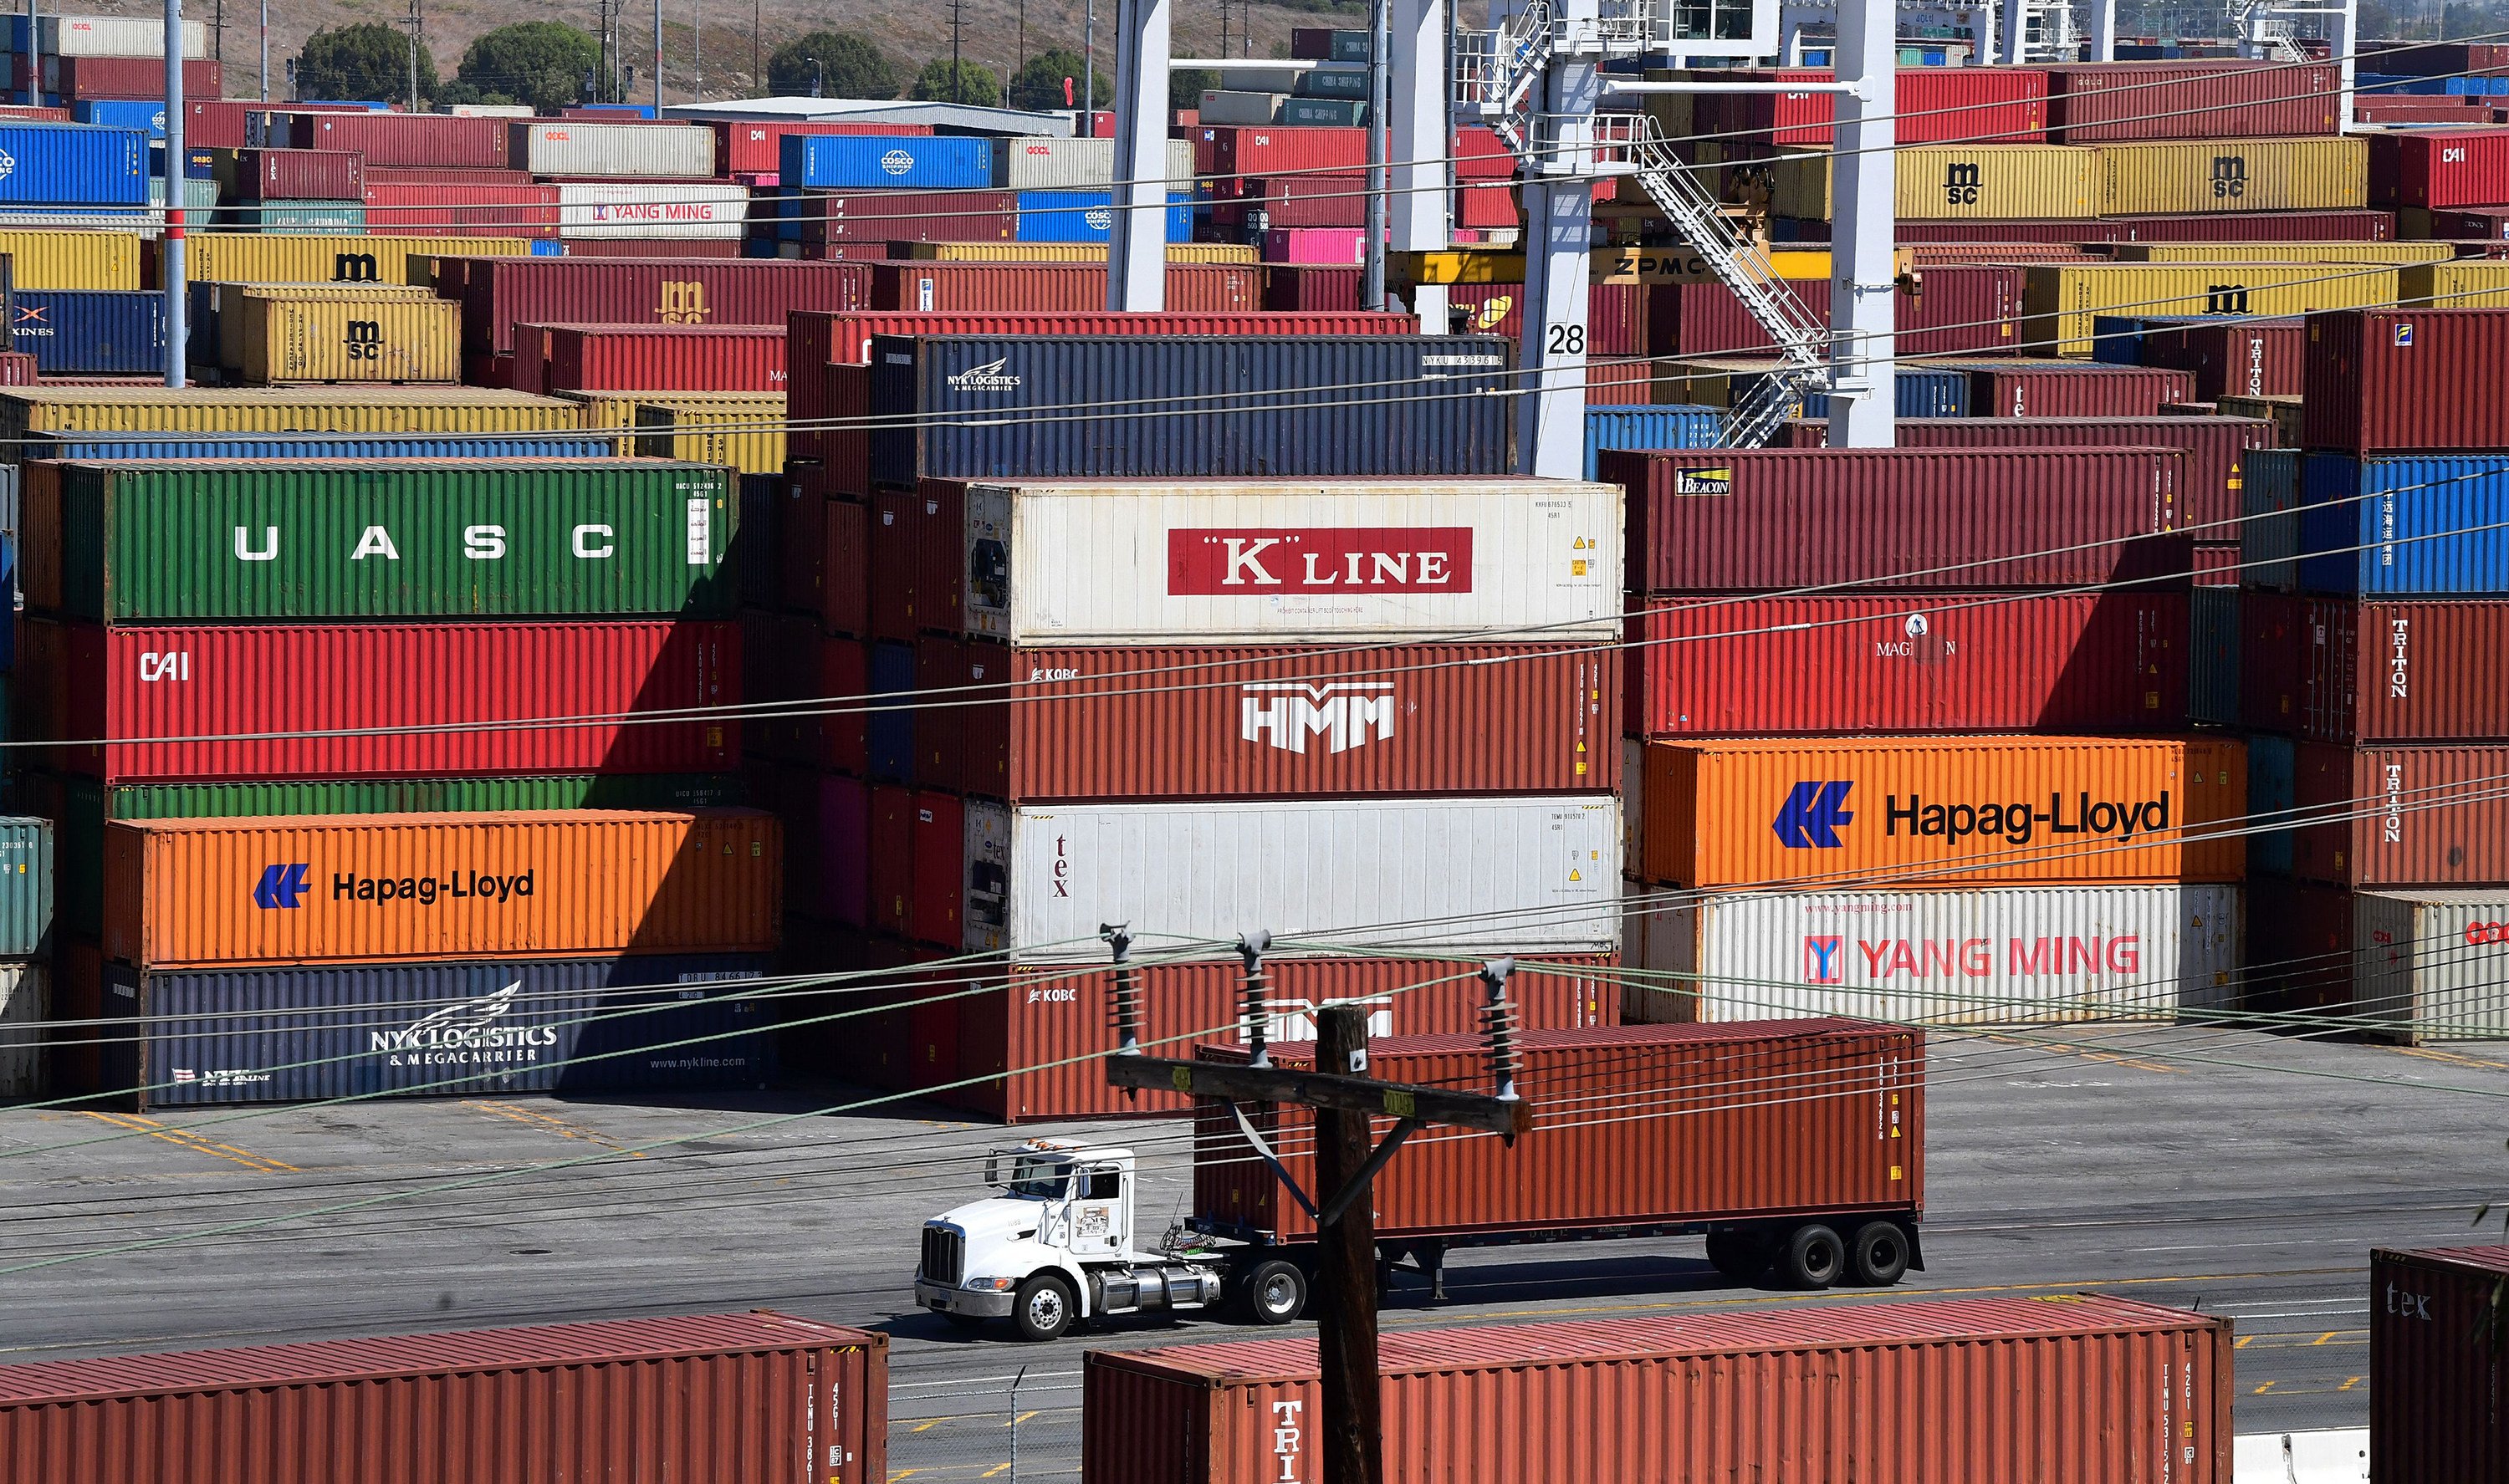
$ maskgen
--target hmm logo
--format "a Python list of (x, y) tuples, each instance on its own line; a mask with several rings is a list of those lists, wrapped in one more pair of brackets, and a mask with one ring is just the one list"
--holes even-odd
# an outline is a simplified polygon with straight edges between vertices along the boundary
[(945, 381), (950, 390), (958, 390), (1013, 389), (1023, 385), (1023, 378), (1005, 371), (1007, 357), (1003, 357), (946, 376)]
[(903, 176), (914, 168), (916, 162), (912, 153), (903, 148), (893, 148), (882, 156), (880, 163), (882, 169), (893, 176)]
[(1804, 957), (1803, 962), (1804, 982), (1813, 984), (1838, 985), (1844, 983), (1844, 969), (1843, 937), (1836, 935), (1808, 935), (1803, 939)]
[(2243, 156), (2215, 156), (2211, 163), (2211, 176), (2212, 194), (2218, 200), (2236, 199), (2243, 198), (2247, 181), (2246, 163)]
[(695, 280), (665, 280), (661, 286), (661, 294), (656, 313), (660, 322), (672, 324), (692, 324), (704, 322), (709, 313), (704, 282)]
[(1972, 162), (1956, 162), (1947, 164), (1943, 185), (1946, 205), (1973, 205), (1978, 203), (1982, 189), (1980, 166)]
[(1393, 683), (1329, 683), (1321, 686), (1292, 682), (1248, 684), (1241, 686), (1241, 740), (1251, 743), (1267, 740), (1273, 748), (1305, 755), (1309, 736), (1325, 736), (1329, 754), (1337, 754), (1393, 737), (1396, 716)]
[(257, 908), (264, 909), (293, 909), (302, 908), (302, 897), (309, 892), (310, 863), (273, 864), (265, 868), (253, 889), (253, 899)]
[(1797, 782), (1790, 791), (1772, 826), (1787, 849), (1826, 849), (1843, 848), (1836, 830), (1853, 822), (1855, 816), (1845, 807), (1854, 785), (1852, 780)]

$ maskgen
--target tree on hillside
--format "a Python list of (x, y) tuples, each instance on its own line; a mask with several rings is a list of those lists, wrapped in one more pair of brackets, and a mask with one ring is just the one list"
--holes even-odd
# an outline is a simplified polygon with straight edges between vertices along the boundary
[(522, 103), (543, 111), (582, 103), (585, 80), (600, 71), (600, 42), (590, 34), (560, 21), (531, 21), (505, 26), (479, 36), (467, 48), (447, 97), (454, 102)]
[(1209, 69), (1173, 69), (1170, 75), (1170, 107), (1176, 109), (1193, 109), (1199, 107), (1202, 93), (1219, 88), (1219, 73)]
[[(407, 100), (411, 56), (409, 35), (394, 27), (378, 23), (363, 23), (315, 32), (305, 42), (296, 64), (298, 96), (317, 99)], [(432, 58), (423, 46), (416, 54), (417, 78), (421, 99), (433, 97), (438, 81)]]
[(880, 100), (897, 98), (902, 81), (896, 67), (873, 40), (852, 32), (819, 30), (808, 32), (775, 48), (767, 62), (769, 94), (780, 96), (809, 96), (817, 84), (825, 97)]
[(953, 62), (944, 56), (927, 63), (918, 75), (909, 95), (916, 100), (954, 102), (979, 106), (994, 106), (1000, 102), (999, 82), (989, 69), (976, 62), (962, 60), (956, 64), (957, 76), (954, 91), (952, 74)]
[[(1008, 93), (1010, 107), (1033, 110), (1061, 109), (1079, 106), (1086, 62), (1077, 52), (1055, 47), (1032, 56), (1011, 78)], [(1065, 79), (1071, 81), (1072, 91), (1070, 101), (1066, 101)]]

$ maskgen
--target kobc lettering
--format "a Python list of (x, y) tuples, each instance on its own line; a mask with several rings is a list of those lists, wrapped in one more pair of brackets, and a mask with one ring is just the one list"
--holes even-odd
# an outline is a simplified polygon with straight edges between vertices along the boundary
[(1340, 591), (1463, 593), (1472, 592), (1474, 530), (1468, 527), (1436, 528), (1175, 529), (1168, 534), (1168, 593), (1173, 596), (1264, 595), (1292, 591)]
[(2003, 839), (2011, 845), (2027, 845), (2043, 826), (2049, 835), (2114, 835), (2121, 840), (2168, 829), (2172, 798), (2168, 791), (2144, 801), (2094, 801), (2086, 790), (2070, 801), (2054, 791), (2049, 796), (2049, 808), (2041, 812), (2025, 801), (1928, 803), (1920, 794), (1909, 795), (1904, 805), (1895, 793), (1886, 799), (1886, 836), (1909, 835), (1957, 841), (1971, 835)]
[(1394, 734), (1396, 705), (1393, 683), (1329, 683), (1319, 686), (1296, 683), (1254, 683), (1241, 686), (1241, 741), (1267, 741), (1276, 749), (1305, 755), (1309, 736), (1325, 736), (1329, 754), (1340, 754), (1372, 740), (1389, 740)]
[(1297, 1400), (1270, 1402), (1273, 1426), (1271, 1431), (1272, 1453), (1279, 1470), (1270, 1484), (1305, 1484), (1301, 1469), (1303, 1430), (1300, 1422), (1305, 1402)]

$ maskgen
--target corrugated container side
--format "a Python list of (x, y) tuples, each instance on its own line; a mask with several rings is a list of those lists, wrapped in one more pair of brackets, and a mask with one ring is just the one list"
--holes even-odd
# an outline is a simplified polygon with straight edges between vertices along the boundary
[(2062, 389), (2033, 396), (2018, 378), (1998, 373), (1990, 383), (1990, 391), (2019, 404), (2059, 402), (2057, 410), (2029, 417), (1985, 416), (1904, 421), (1896, 428), (1898, 447), (2175, 447), (2185, 455), (2175, 515), (2177, 526), (2206, 540), (2223, 541), (2236, 539), (2243, 483), (2242, 460), (2249, 451), (2274, 445), (2275, 427), (2264, 420), (2220, 418), (2067, 416), (2061, 404), (2068, 400)]
[[(860, 306), (887, 312), (919, 313), (982, 311), (1048, 312), (1103, 310), (1107, 300), (1104, 263), (999, 263), (915, 261), (870, 264), (870, 287)], [(1163, 302), (1173, 311), (1250, 313), (1262, 308), (1261, 270), (1255, 266), (1173, 263), (1167, 266)]]
[(2182, 371), (2045, 359), (2034, 362), (1985, 362), (1970, 370), (1970, 411), (1975, 418), (2152, 418), (2162, 405), (2187, 401), (2191, 393), (2191, 379)]
[(320, 283), (274, 286), (206, 282), (198, 285), (191, 301), (190, 342), (195, 363), (216, 364), (232, 383), (242, 380), (245, 363), (247, 306), (252, 299), (278, 297), (299, 302), (337, 300), (368, 303), (389, 300), (425, 301), (433, 297), (420, 285)]
[(2350, 1012), (2373, 1021), (2375, 1034), (2407, 1046), (2455, 1040), (2498, 1040), (2509, 1030), (2509, 1012), (2497, 991), (2509, 964), (2509, 890), (2496, 887), (2473, 890), (2354, 894)]
[(571, 180), (557, 183), (559, 238), (572, 241), (583, 240), (653, 240), (658, 252), (675, 251), (679, 244), (707, 240), (737, 241), (748, 235), (749, 189), (735, 183), (657, 181)]
[[(548, 325), (545, 387), (557, 390), (785, 391), (787, 379), (785, 335), (780, 325), (642, 326)], [(519, 366), (522, 334), (529, 327), (518, 327), (517, 353)]]
[(511, 124), (507, 154), (514, 165), (540, 176), (611, 176), (705, 178), (716, 174), (714, 130), (702, 124), (655, 123), (611, 124), (570, 120), (537, 120)]
[(645, 456), (728, 466), (747, 474), (776, 474), (784, 468), (786, 453), (785, 399), (781, 394), (696, 394), (665, 399), (639, 398), (630, 420), (639, 432), (632, 445)]
[(993, 185), (996, 141), (982, 138), (895, 135), (814, 136), (788, 134), (779, 142), (778, 179), (784, 184), (813, 188), (849, 190), (913, 188), (919, 189), (979, 190)]
[[(1896, 78), (1899, 141), (1904, 145), (1946, 143), (2037, 143), (2045, 137), (2046, 76), (2041, 70), (2009, 66), (1993, 68), (1901, 67)], [(1781, 146), (1830, 146), (1833, 142), (1833, 93), (1773, 92), (1762, 93), (1702, 94), (1694, 102), (1695, 132), (1727, 142)], [(1835, 78), (1829, 67), (1718, 71), (1717, 80), (1827, 83)]]
[(2300, 394), (2304, 387), (2304, 337), (2300, 321), (2235, 321), (2217, 323), (2185, 320), (2175, 327), (2149, 329), (2141, 336), (2141, 364), (2186, 370), (2192, 379), (2192, 398), (2198, 401), (2215, 401), (2227, 394), (2264, 395)]
[(2295, 449), (2251, 450), (2243, 459), (2243, 487), (2241, 492), (2240, 561), (2243, 587), (2287, 593), (2297, 585), (2297, 559), (2300, 548), (2301, 469), (2303, 455)]
[(794, 209), (802, 242), (811, 244), (878, 243), (891, 241), (1008, 241), (1015, 236), (1017, 221), (1016, 193), (1001, 191), (876, 190), (864, 191), (804, 191)]
[(510, 353), (517, 323), (690, 324), (783, 324), (789, 311), (860, 309), (868, 277), (864, 264), (638, 259), (580, 259), (534, 257), (474, 265), (462, 283), (464, 349), (468, 353)]
[(544, 240), (558, 236), (558, 188), (540, 184), (439, 184), (370, 180), (363, 192), (366, 228), (369, 232), (416, 238), (468, 238), (484, 234)]
[(2034, 353), (2088, 358), (2092, 352), (2095, 317), (2104, 315), (2173, 316), (2225, 314), (2286, 317), (2319, 311), (2394, 304), (2398, 293), (2397, 270), (2392, 266), (2239, 264), (2033, 264), (2026, 269), (2024, 341)]
[(2050, 136), (2069, 143), (2143, 139), (2195, 139), (2331, 134), (2341, 129), (2339, 77), (2333, 63), (2290, 64), (2256, 62), (2169, 61), (2063, 64), (2048, 68)]
[(0, 252), (10, 257), (14, 286), (19, 289), (136, 290), (140, 288), (140, 241), (136, 234), (71, 230), (0, 230)]
[(2509, 800), (2500, 784), (2509, 777), (2509, 745), (2440, 745), (2345, 748), (2320, 742), (2296, 746), (2293, 804), (2302, 823), (2292, 832), (2294, 873), (2306, 879), (2350, 886), (2470, 885), (2509, 880)]
[(2504, 357), (2509, 357), (2509, 309), (2358, 311), (2313, 315), (2307, 320), (2308, 349), (2302, 410), (2303, 436), (2308, 448), (2349, 451), (2480, 449), (2509, 448), (2509, 384), (2504, 384)]
[(931, 133), (930, 126), (905, 124), (815, 121), (715, 121), (710, 125), (716, 136), (717, 169), (726, 173), (778, 173), (781, 161), (781, 139), (789, 134), (813, 135), (870, 134), (912, 135)]
[(354, 152), (327, 150), (264, 149), (240, 151), (235, 169), (236, 189), (234, 199), (243, 204), (300, 200), (334, 201), (362, 198), (365, 188), (363, 156)]
[(2409, 596), (2468, 595), (2509, 591), (2509, 456), (2486, 455), (2356, 459), (2335, 454), (2308, 454), (2300, 459), (2299, 586), (2315, 592)]
[[(0, 449), (16, 449), (16, 457), (115, 460), (156, 457), (237, 458), (579, 457), (593, 450), (574, 446), (582, 412), (572, 402), (475, 388), (327, 388), (318, 392), (271, 389), (41, 387), (0, 390)], [(248, 440), (232, 436), (247, 433), (272, 435)]]
[(39, 373), (49, 377), (162, 373), (168, 353), (164, 295), (131, 291), (85, 291), (16, 288), (7, 295), (12, 315), (10, 348), (34, 355)]
[[(793, 311), (787, 323), (805, 327), (812, 352), (794, 355), (793, 365), (869, 364), (872, 337), (984, 334), (1043, 335), (1105, 335), (1133, 333), (1189, 336), (1279, 334), (1307, 335), (1410, 335), (1416, 333), (1416, 316), (1358, 311), (1167, 311), (1151, 314), (1096, 310), (1037, 311), (980, 309), (956, 312), (849, 312)], [(835, 415), (834, 409), (815, 411), (796, 400), (796, 418)]]
[(361, 112), (295, 114), (289, 141), (294, 147), (357, 152), (369, 167), (396, 166), (505, 168), (512, 162), (507, 145), (509, 124), (504, 119)]
[(0, 149), (15, 165), (0, 180), (0, 205), (73, 205), (132, 206), (145, 204), (150, 139), (145, 130), (81, 126), (62, 126), (0, 120)]
[(2400, 269), (2400, 301), (2404, 306), (2451, 309), (2509, 307), (2509, 263), (2489, 260), (2410, 264)]
[[(51, 951), (55, 910), (56, 855), (55, 829), (51, 820), (31, 817), (0, 817), (0, 960), (28, 959), (45, 956)], [(44, 1019), (39, 1006), (26, 1019), (39, 1021)], [(8, 1020), (15, 1010), (0, 1009), (0, 1022)]]
[(2099, 215), (2116, 215), (2300, 210), (2359, 207), (2368, 204), (2369, 145), (2356, 137), (2301, 139), (2232, 138), (2185, 143), (2104, 144), (2099, 150), (2101, 180)]
[(2280, 642), (2290, 650), (2269, 660), (2267, 675), (2291, 677), (2297, 693), (2281, 695), (2251, 722), (2311, 740), (2340, 743), (2509, 739), (2509, 690), (2493, 683), (2490, 657), (2509, 653), (2509, 600), (2385, 602), (2303, 599), (2294, 620), (2258, 635), (2258, 643)]
[(293, 299), (246, 295), (243, 309), (244, 380), (258, 384), (306, 382), (452, 383), (460, 379), (460, 307), (451, 301)]
[(2373, 1249), (2369, 1291), (2371, 1398), (2370, 1465), (2380, 1484), (2430, 1484), (2499, 1476), (2509, 1465), (2509, 1432), (2504, 1432), (2504, 1373), (2486, 1342), (2499, 1286), (2509, 1276), (2509, 1250), (2496, 1246), (2415, 1251)]
[[(2100, 183), (2096, 156), (2091, 150), (2048, 145), (1910, 146), (1897, 153), (1895, 214), (1899, 219), (1979, 221), (2091, 218), (2099, 215)], [(1772, 205), (1778, 215), (1824, 221), (1831, 218), (1830, 161), (1826, 151), (1781, 155), (1774, 165)]]
[(2196, 724), (2238, 725), (2242, 715), (2242, 662), (2244, 642), (2241, 611), (2243, 595), (2235, 585), (2198, 585), (2191, 590), (2188, 666), (2190, 677), (2189, 720)]
[[(193, 233), (186, 237), (186, 271), (192, 278), (244, 283), (351, 282), (407, 283), (412, 281), (412, 255), (524, 256), (531, 243), (512, 237), (449, 238), (438, 236), (388, 237), (366, 234), (352, 240), (329, 234), (295, 235), (273, 232), (248, 233)], [(154, 250), (144, 262), (145, 287), (160, 283)]]
[(2427, 208), (2509, 204), (2509, 144), (2496, 130), (2402, 130), (2377, 138), (2374, 147), (2379, 204)]

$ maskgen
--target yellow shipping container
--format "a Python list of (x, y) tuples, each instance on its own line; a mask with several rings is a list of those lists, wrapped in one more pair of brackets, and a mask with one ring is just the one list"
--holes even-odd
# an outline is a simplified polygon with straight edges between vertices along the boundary
[[(1896, 216), (1905, 219), (2088, 218), (2100, 215), (2096, 151), (2088, 147), (2026, 145), (1909, 146), (1896, 152)], [(1819, 219), (1830, 218), (1830, 159), (1825, 150), (1785, 155), (1776, 161), (1772, 211), (1780, 216)]]
[(2118, 243), (2107, 245), (2108, 255), (2116, 262), (2259, 262), (2303, 263), (2350, 262), (2403, 265), (2444, 261), (2454, 257), (2452, 243), (2423, 241), (2368, 242), (2364, 241), (2313, 242), (2216, 242)]
[(292, 382), (452, 383), (459, 380), (461, 305), (443, 299), (350, 299), (249, 292), (243, 297), (243, 379), (254, 384)]
[(417, 285), (387, 284), (278, 283), (223, 283), (195, 281), (206, 293), (209, 313), (214, 315), (218, 335), (216, 364), (226, 372), (240, 372), (243, 365), (243, 315), (240, 312), (242, 297), (249, 293), (276, 293), (294, 299), (422, 300), (432, 298), (431, 290)]
[[(1103, 243), (976, 242), (917, 242), (904, 244), (903, 257), (920, 260), (966, 262), (1104, 262), (1109, 249)], [(1166, 246), (1167, 262), (1180, 264), (1257, 264), (1260, 252), (1250, 243), (1171, 243)]]
[(2410, 266), (2400, 271), (2400, 299), (2409, 306), (2442, 308), (2509, 308), (2509, 261), (2468, 260)]
[(2207, 264), (2033, 264), (2025, 270), (2023, 343), (2031, 352), (2088, 358), (2093, 353), (2092, 319), (2101, 315), (2146, 316), (2229, 314), (2289, 316), (2318, 310), (2386, 306), (2396, 301), (2399, 269), (2385, 265), (2211, 263)]
[(2097, 146), (2099, 190), (2097, 215), (2188, 214), (2242, 211), (2355, 208), (2367, 205), (2368, 142), (2359, 136), (2113, 144)]
[(514, 237), (474, 239), (251, 233), (208, 233), (187, 237), (186, 273), (200, 279), (275, 282), (348, 281), (409, 283), (409, 256), (526, 256), (531, 242)]
[(137, 232), (94, 231), (0, 230), (0, 253), (10, 257), (15, 287), (25, 289), (104, 290), (135, 291), (140, 288), (140, 236)]
[(719, 393), (712, 394), (661, 393), (638, 400), (631, 421), (640, 433), (631, 452), (731, 467), (748, 474), (780, 474), (786, 457), (786, 398), (779, 394)]
[(580, 432), (583, 409), (577, 403), (496, 389), (421, 387), (388, 388), (338, 387), (310, 390), (269, 388), (51, 387), (0, 389), (0, 460), (49, 457), (40, 440), (31, 448), (22, 440), (131, 431), (228, 433), (502, 435)]

